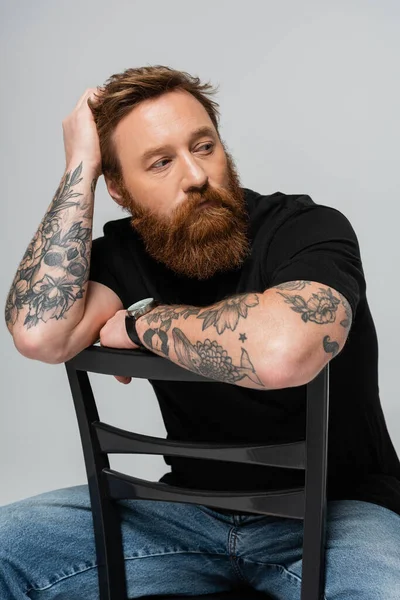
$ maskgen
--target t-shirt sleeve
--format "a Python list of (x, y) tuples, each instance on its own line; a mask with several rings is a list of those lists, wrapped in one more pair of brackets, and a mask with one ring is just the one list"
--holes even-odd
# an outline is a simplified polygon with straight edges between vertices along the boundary
[(117, 257), (112, 247), (108, 238), (103, 236), (95, 239), (92, 241), (92, 245), (89, 276), (89, 280), (99, 282), (113, 290), (119, 297), (123, 304), (124, 292), (117, 278)]
[(340, 292), (350, 302), (354, 319), (361, 296), (365, 293), (366, 286), (357, 236), (351, 224), (345, 215), (335, 208), (314, 203), (311, 205), (303, 206), (297, 211), (292, 211), (275, 232), (268, 249), (264, 270), (266, 289), (288, 281), (305, 280), (319, 282)]

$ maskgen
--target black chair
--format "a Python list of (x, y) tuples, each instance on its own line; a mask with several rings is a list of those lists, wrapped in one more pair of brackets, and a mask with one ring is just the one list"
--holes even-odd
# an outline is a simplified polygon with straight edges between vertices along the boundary
[[(211, 381), (147, 350), (125, 350), (108, 348), (92, 345), (65, 363), (78, 421), (87, 473), (93, 519), (99, 578), (100, 600), (128, 600), (124, 565), (121, 526), (116, 501), (122, 499), (142, 499), (203, 504), (216, 508), (229, 509), (242, 513), (246, 512), (300, 519), (304, 519), (303, 558), (301, 600), (321, 600), (323, 596), (325, 577), (326, 490), (329, 392), (329, 363), (324, 367), (314, 380), (307, 384), (307, 411), (306, 440), (276, 445), (244, 445), (184, 443), (140, 434), (120, 429), (100, 421), (87, 372), (152, 379), (200, 382), (206, 383)], [(110, 469), (108, 457), (110, 453), (137, 453), (181, 456), (305, 470), (305, 485), (299, 488), (270, 492), (216, 492), (182, 488), (136, 478)], [(266, 594), (248, 588), (217, 594), (187, 597), (187, 600), (230, 600), (267, 598)], [(149, 600), (186, 600), (182, 596), (153, 596)]]

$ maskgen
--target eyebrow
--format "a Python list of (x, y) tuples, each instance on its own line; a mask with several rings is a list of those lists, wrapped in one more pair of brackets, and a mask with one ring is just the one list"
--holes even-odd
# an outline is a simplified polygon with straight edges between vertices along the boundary
[[(193, 142), (197, 138), (205, 136), (212, 136), (215, 140), (215, 131), (209, 126), (201, 126), (190, 133), (189, 142)], [(170, 145), (167, 144), (162, 146), (151, 148), (144, 152), (141, 158), (141, 161), (143, 164), (153, 157), (153, 156), (161, 154), (169, 149)]]

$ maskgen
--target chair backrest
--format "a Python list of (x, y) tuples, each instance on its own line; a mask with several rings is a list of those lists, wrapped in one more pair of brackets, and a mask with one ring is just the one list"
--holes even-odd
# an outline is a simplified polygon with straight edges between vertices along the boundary
[[(329, 364), (306, 386), (307, 402), (306, 437), (304, 441), (276, 445), (244, 444), (240, 445), (179, 442), (140, 434), (118, 428), (100, 421), (88, 374), (89, 372), (149, 379), (201, 382), (206, 383), (211, 381), (147, 350), (125, 350), (91, 346), (65, 363), (79, 425), (91, 502), (98, 565), (100, 600), (127, 600), (122, 541), (121, 526), (115, 501), (123, 499), (143, 499), (202, 504), (244, 513), (249, 512), (304, 520), (304, 526), (301, 600), (320, 600), (323, 596), (325, 572), (326, 485), (327, 467), (329, 392)], [(270, 492), (228, 492), (198, 491), (140, 479), (110, 469), (108, 457), (112, 453), (139, 453), (169, 455), (305, 470), (305, 483), (303, 487)]]

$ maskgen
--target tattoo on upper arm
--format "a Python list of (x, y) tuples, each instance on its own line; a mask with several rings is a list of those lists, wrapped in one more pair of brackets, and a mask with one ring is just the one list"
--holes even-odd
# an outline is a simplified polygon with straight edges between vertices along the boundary
[(329, 287), (327, 289), (319, 288), (319, 293), (312, 293), (311, 297), (307, 300), (302, 296), (298, 294), (294, 295), (290, 295), (278, 292), (284, 298), (286, 303), (291, 304), (292, 310), (301, 314), (301, 318), (305, 322), (311, 321), (320, 324), (333, 323), (336, 319), (336, 312), (341, 300), (335, 297)]
[[(346, 298), (339, 292), (340, 300), (334, 295), (328, 286), (326, 289), (319, 287), (319, 293), (313, 293), (309, 300), (298, 294), (294, 295), (290, 295), (277, 292), (285, 298), (285, 302), (292, 305), (292, 310), (302, 314), (303, 322), (312, 321), (318, 324), (323, 324), (335, 322), (338, 306), (341, 302), (345, 310), (346, 318), (340, 321), (340, 325), (346, 328), (350, 327), (352, 320), (352, 310), (350, 305)], [(299, 280), (285, 283), (275, 286), (276, 289), (292, 291), (304, 289), (306, 285), (311, 285), (310, 281)]]
[(246, 319), (248, 315), (248, 310), (253, 307), (259, 304), (258, 294), (254, 293), (246, 293), (230, 297), (218, 302), (211, 307), (202, 309), (198, 307), (166, 306), (154, 309), (148, 316), (144, 317), (148, 325), (155, 323), (160, 323), (159, 326), (168, 331), (171, 325), (172, 321), (181, 317), (186, 319), (192, 315), (196, 315), (198, 319), (203, 319), (202, 331), (213, 325), (220, 335), (227, 329), (236, 330), (240, 318)]
[(304, 289), (306, 285), (311, 285), (311, 281), (301, 280), (295, 280), (297, 281), (293, 281), (287, 282), (274, 286), (274, 288), (291, 291), (296, 290), (300, 290)]
[(323, 347), (325, 352), (328, 353), (332, 353), (332, 358), (338, 353), (339, 349), (339, 345), (338, 343), (334, 341), (330, 341), (330, 336), (326, 335), (328, 336), (324, 336), (323, 341)]
[[(6, 303), (5, 314), (7, 325), (10, 330), (17, 319), (19, 311), (26, 305), (29, 309), (24, 322), (28, 329), (36, 325), (41, 321), (46, 322), (52, 318), (61, 319), (76, 300), (83, 297), (83, 286), (87, 281), (89, 273), (89, 259), (91, 244), (91, 227), (86, 227), (82, 224), (93, 217), (92, 201), (83, 205), (70, 199), (84, 195), (73, 191), (73, 187), (81, 181), (82, 163), (72, 172), (68, 171), (62, 179), (56, 192), (51, 206), (42, 221), (24, 255), (11, 287)], [(64, 212), (72, 206), (77, 206), (85, 211), (72, 225), (64, 226)], [(91, 190), (94, 194), (96, 178), (91, 182)], [(41, 273), (46, 265), (45, 274)]]
[(351, 322), (352, 324), (352, 309), (349, 303), (345, 297), (340, 293), (339, 294), (342, 301), (342, 304), (345, 310), (345, 315), (346, 313), (345, 319), (340, 322), (340, 325), (347, 329), (350, 328)]
[[(350, 304), (344, 296), (338, 292), (340, 299), (337, 298), (329, 287), (325, 289), (320, 287), (318, 293), (313, 293), (309, 300), (298, 294), (294, 295), (290, 295), (278, 292), (281, 296), (285, 298), (285, 302), (292, 305), (292, 310), (301, 314), (301, 318), (305, 322), (311, 321), (318, 324), (323, 324), (335, 322), (337, 310), (341, 302), (345, 310), (346, 318), (340, 321), (340, 325), (349, 329), (352, 319), (352, 312)], [(338, 354), (340, 346), (336, 341), (332, 341), (329, 335), (323, 336), (323, 348), (326, 353), (331, 353), (333, 358)], [(304, 289), (304, 287), (312, 282), (299, 280), (274, 286), (278, 289), (291, 291)]]

